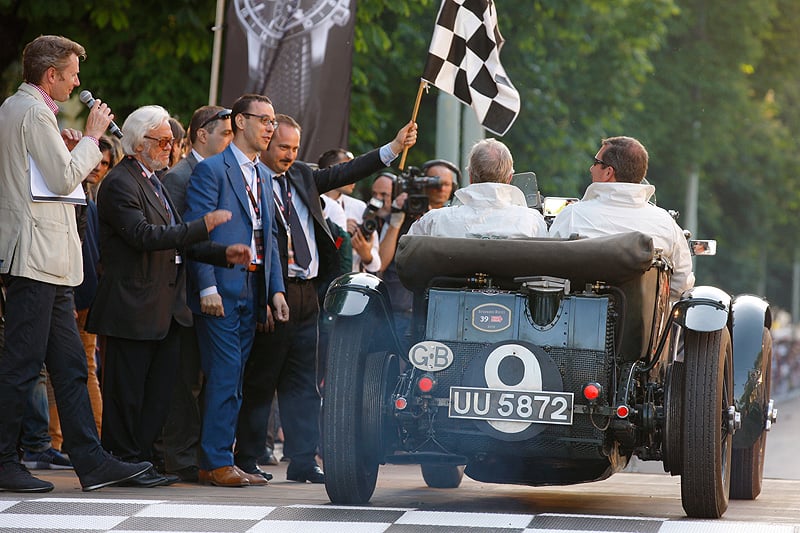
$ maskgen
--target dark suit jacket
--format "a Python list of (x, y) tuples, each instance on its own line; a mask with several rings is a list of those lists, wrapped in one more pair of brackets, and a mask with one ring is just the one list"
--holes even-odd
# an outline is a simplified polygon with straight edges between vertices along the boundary
[[(250, 244), (253, 233), (253, 227), (250, 211), (250, 201), (245, 188), (244, 177), (230, 145), (221, 153), (205, 159), (196, 165), (187, 191), (186, 220), (194, 220), (215, 209), (225, 209), (232, 212), (232, 220), (212, 230), (211, 237), (215, 242), (225, 244), (241, 243)], [(190, 275), (188, 297), (189, 305), (193, 312), (200, 314), (199, 291), (215, 285), (221, 297), (226, 315), (233, 313), (233, 307), (243, 291), (247, 274), (245, 269), (238, 266), (232, 269), (215, 268), (210, 265), (190, 262), (188, 267)], [(269, 300), (277, 292), (285, 292), (280, 267), (276, 242), (275, 207), (272, 197), (272, 179), (264, 165), (259, 163), (259, 174), (261, 185), (262, 222), (264, 231), (264, 264), (263, 283), (257, 303), (261, 304)]]
[[(315, 230), (315, 236), (320, 262), (318, 278), (319, 283), (325, 283), (333, 278), (338, 271), (339, 259), (335, 243), (323, 213), (320, 200), (320, 194), (357, 181), (385, 168), (377, 149), (346, 162), (324, 169), (313, 170), (304, 162), (295, 162), (287, 172), (287, 176), (297, 192), (298, 196), (308, 208), (312, 216)], [(278, 223), (279, 227), (278, 238), (283, 276), (288, 278), (288, 243), (285, 225), (279, 216)]]
[(208, 233), (202, 218), (185, 224), (166, 191), (164, 195), (171, 207), (176, 224), (170, 226), (167, 212), (135, 159), (128, 157), (112, 169), (106, 177), (97, 198), (99, 221), (100, 260), (102, 272), (96, 296), (88, 314), (86, 330), (94, 333), (138, 340), (160, 340), (168, 334), (172, 318), (185, 327), (192, 324), (192, 316), (186, 304), (185, 279), (185, 266), (175, 262), (176, 250), (181, 250), (185, 262), (190, 256), (226, 266), (225, 246), (207, 241)]
[(194, 154), (190, 152), (186, 157), (179, 162), (162, 177), (163, 184), (168, 191), (174, 205), (180, 214), (183, 215), (186, 209), (186, 192), (191, 175), (198, 162)]

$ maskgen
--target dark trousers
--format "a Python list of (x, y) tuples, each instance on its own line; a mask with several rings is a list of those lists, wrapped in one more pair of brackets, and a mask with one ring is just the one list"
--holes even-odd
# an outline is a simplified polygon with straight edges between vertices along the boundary
[(102, 441), (104, 448), (127, 462), (152, 459), (154, 441), (160, 434), (167, 416), (174, 383), (177, 375), (180, 339), (179, 334), (180, 327), (173, 319), (167, 336), (161, 340), (134, 340), (107, 336), (103, 390), (103, 422)]
[(42, 365), (46, 365), (52, 381), (64, 438), (64, 447), (68, 450), (77, 474), (81, 476), (98, 466), (106, 457), (101, 447), (93, 417), (87, 386), (87, 367), (86, 358), (74, 315), (72, 288), (54, 285), (16, 276), (4, 275), (3, 279), (7, 292), (5, 332), (5, 344), (0, 361), (0, 464), (17, 460), (16, 446), (26, 408), (32, 389), (39, 378)]
[(175, 472), (193, 466), (197, 468), (201, 426), (201, 416), (199, 396), (202, 388), (202, 373), (200, 367), (200, 353), (196, 333), (194, 327), (180, 327), (180, 353), (178, 374), (174, 389), (169, 413), (162, 434), (163, 449), (166, 472)]
[(290, 321), (284, 324), (277, 323), (275, 332), (258, 334), (245, 368), (242, 406), (240, 411), (237, 433), (236, 464), (246, 468), (251, 466), (265, 453), (265, 445), (271, 402), (277, 389), (281, 420), (284, 436), (284, 455), (291, 458), (291, 469), (304, 469), (315, 464), (316, 450), (319, 440), (320, 396), (317, 387), (317, 344), (319, 307), (316, 289), (313, 282), (296, 282), (290, 281), (287, 285), (286, 299), (290, 309)]

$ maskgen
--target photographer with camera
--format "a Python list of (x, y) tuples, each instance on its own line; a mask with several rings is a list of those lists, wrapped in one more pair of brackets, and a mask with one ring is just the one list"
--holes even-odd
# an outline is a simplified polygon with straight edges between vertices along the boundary
[(365, 271), (372, 273), (379, 273), (381, 265), (381, 258), (379, 252), (379, 236), (376, 231), (379, 219), (377, 213), (382, 206), (382, 202), (371, 198), (369, 203), (367, 203), (359, 220), (348, 218), (348, 230), (352, 237), (351, 242), (353, 249), (353, 272)]
[(446, 160), (441, 159), (429, 160), (421, 166), (422, 177), (438, 179), (438, 181), (431, 180), (424, 190), (428, 200), (428, 208), (424, 211), (442, 208), (451, 201), (457, 188), (461, 178), (461, 172), (454, 164)]
[(377, 230), (380, 235), (380, 259), (382, 265), (380, 275), (388, 289), (391, 299), (396, 330), (403, 342), (410, 323), (413, 298), (412, 293), (405, 288), (399, 280), (394, 262), (394, 256), (399, 238), (408, 232), (409, 228), (418, 218), (431, 209), (437, 209), (445, 205), (450, 199), (460, 176), (459, 170), (453, 163), (440, 159), (425, 162), (421, 168), (409, 167), (406, 172), (398, 176), (389, 172), (382, 172), (376, 178), (372, 187), (372, 202), (381, 206), (374, 212), (377, 223)]
[(494, 139), (483, 139), (474, 145), (469, 156), (469, 172), (471, 184), (463, 189), (456, 191), (455, 195), (460, 204), (428, 212), (410, 226), (409, 235), (427, 235), (449, 237), (490, 238), (518, 238), (547, 236), (547, 228), (544, 218), (537, 210), (528, 208), (524, 193), (518, 188), (510, 184), (514, 172), (512, 155), (503, 143)]

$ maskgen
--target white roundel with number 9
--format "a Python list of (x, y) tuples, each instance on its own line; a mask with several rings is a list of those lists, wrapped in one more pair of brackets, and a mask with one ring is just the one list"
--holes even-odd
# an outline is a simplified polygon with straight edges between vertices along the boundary
[[(537, 391), (543, 390), (542, 377), (542, 370), (536, 357), (529, 349), (518, 344), (505, 344), (498, 347), (489, 354), (484, 367), (484, 376), (488, 388), (499, 389)], [(523, 362), (523, 374), (520, 382), (513, 384), (504, 383), (499, 374), (500, 365), (507, 357), (515, 357)], [(493, 428), (504, 433), (518, 433), (527, 429), (532, 424), (528, 422), (508, 421), (497, 421), (493, 420), (488, 422)], [(501, 397), (500, 410), (507, 409), (515, 409), (522, 413), (528, 409), (532, 409), (532, 406), (523, 404), (517, 405), (504, 405)]]

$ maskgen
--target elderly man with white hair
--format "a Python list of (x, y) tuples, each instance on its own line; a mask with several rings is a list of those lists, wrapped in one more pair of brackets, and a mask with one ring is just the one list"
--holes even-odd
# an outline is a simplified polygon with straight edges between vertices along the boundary
[(407, 234), (451, 237), (488, 238), (521, 238), (547, 236), (547, 227), (543, 216), (536, 210), (528, 207), (524, 193), (518, 188), (510, 184), (514, 172), (512, 155), (503, 143), (494, 139), (484, 139), (474, 144), (469, 156), (469, 167), (470, 185), (454, 192), (459, 204), (429, 211), (412, 225)]
[[(87, 331), (106, 336), (103, 401), (102, 442), (104, 447), (120, 458), (139, 460), (152, 458), (154, 442), (160, 433), (168, 411), (172, 387), (177, 375), (180, 327), (192, 325), (192, 315), (186, 304), (184, 260), (190, 258), (225, 266), (235, 263), (248, 264), (251, 258), (249, 245), (235, 244), (227, 247), (208, 241), (210, 230), (231, 219), (231, 212), (223, 210), (213, 211), (192, 222), (184, 223), (157, 175), (167, 164), (174, 141), (166, 110), (158, 106), (144, 106), (134, 111), (122, 125), (125, 158), (109, 172), (97, 196), (102, 274), (96, 296), (87, 319)], [(164, 476), (152, 469), (126, 483), (133, 486), (146, 487), (168, 484), (178, 480), (175, 476)]]

